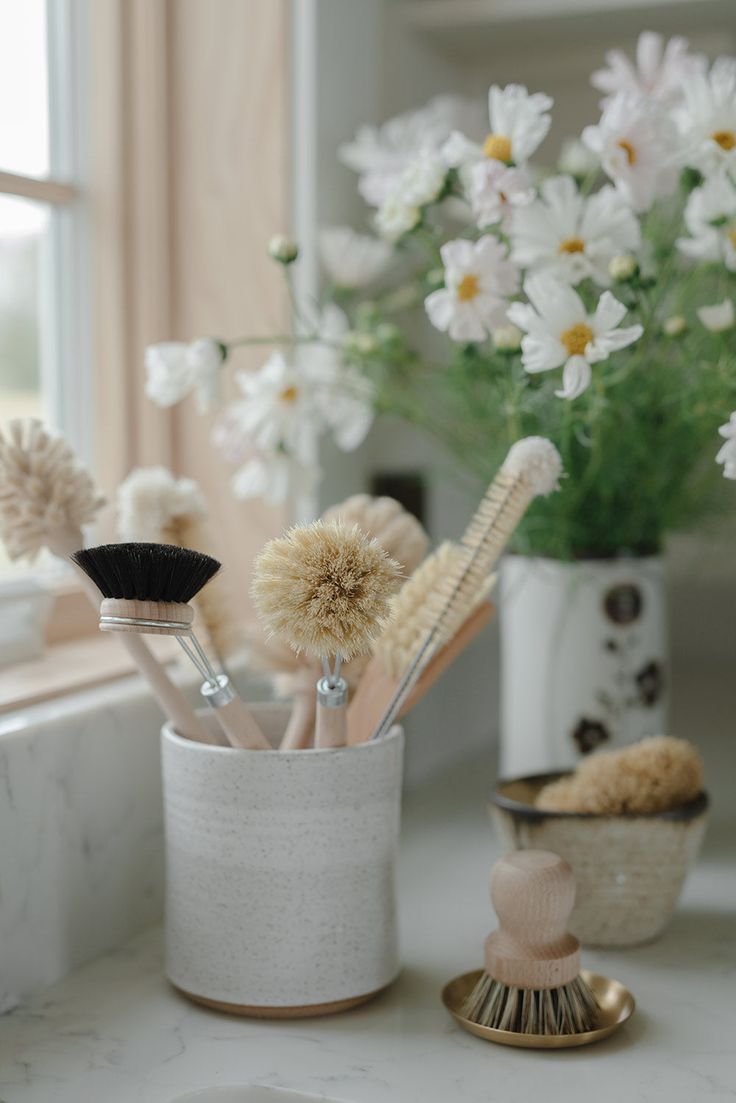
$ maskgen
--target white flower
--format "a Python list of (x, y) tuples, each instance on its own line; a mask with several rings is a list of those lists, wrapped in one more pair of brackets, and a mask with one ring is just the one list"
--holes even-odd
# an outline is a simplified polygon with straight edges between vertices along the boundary
[(614, 97), (607, 105), (597, 126), (587, 126), (583, 132), (583, 141), (600, 159), (602, 167), (627, 202), (638, 212), (647, 211), (657, 198), (671, 193), (677, 181), (677, 167), (675, 162), (676, 138), (674, 127), (669, 117), (652, 102), (621, 94)]
[(280, 263), (286, 266), (294, 262), (297, 258), (299, 254), (299, 249), (298, 244), (289, 237), (283, 234), (279, 234), (272, 237), (269, 243), (268, 250), (270, 257)]
[(715, 61), (709, 73), (703, 72), (696, 74), (683, 85), (684, 103), (677, 111), (675, 116), (680, 133), (683, 162), (707, 175), (723, 165), (736, 165), (736, 59), (721, 57)]
[(520, 350), (522, 334), (518, 327), (512, 324), (508, 324), (495, 328), (492, 332), (492, 336), (495, 348), (499, 351), (504, 352), (515, 352)]
[(364, 200), (371, 206), (380, 207), (391, 193), (402, 172), (422, 154), (437, 153), (453, 129), (466, 127), (475, 128), (475, 105), (456, 96), (438, 96), (421, 109), (406, 113), (389, 120), (379, 127), (365, 126), (359, 130), (354, 140), (341, 146), (339, 150), (340, 161), (360, 174), (359, 190)]
[(343, 311), (333, 304), (327, 304), (316, 321), (315, 328), (322, 341), (302, 346), (299, 356), (299, 365), (309, 383), (313, 404), (322, 421), (332, 432), (337, 446), (344, 451), (352, 451), (360, 445), (368, 434), (375, 416), (373, 404), (374, 389), (370, 381), (357, 367), (344, 363), (341, 348), (349, 336), (349, 322)]
[(702, 55), (689, 54), (689, 44), (686, 39), (676, 36), (666, 42), (661, 34), (645, 31), (640, 34), (637, 45), (635, 66), (621, 50), (610, 50), (606, 56), (608, 67), (594, 72), (591, 77), (592, 85), (606, 94), (605, 104), (618, 93), (632, 94), (656, 101), (666, 106), (672, 106), (681, 99), (685, 82), (704, 69), (705, 61)]
[(375, 221), (376, 228), (381, 236), (385, 241), (393, 244), (417, 225), (421, 219), (421, 211), (419, 207), (407, 205), (398, 195), (390, 194), (383, 202), (376, 214)]
[(523, 287), (530, 303), (513, 303), (508, 310), (508, 318), (526, 332), (522, 342), (522, 363), (528, 373), (537, 373), (563, 367), (563, 388), (555, 392), (559, 397), (574, 399), (586, 390), (591, 380), (591, 364), (605, 360), (612, 353), (629, 345), (638, 339), (643, 331), (640, 325), (618, 328), (627, 310), (609, 291), (603, 292), (593, 314), (589, 315), (580, 297), (572, 288), (548, 275), (540, 274), (528, 277)]
[(685, 222), (691, 237), (678, 239), (677, 245), (681, 252), (692, 258), (708, 261), (723, 261), (730, 271), (736, 271), (736, 187), (725, 172), (720, 172), (706, 180), (703, 185), (693, 190), (689, 197), (684, 214)]
[(730, 330), (736, 322), (736, 314), (733, 301), (725, 298), (721, 303), (698, 308), (697, 315), (704, 327), (710, 331), (718, 333)]
[(513, 208), (530, 203), (534, 197), (534, 191), (526, 169), (511, 167), (495, 159), (485, 159), (472, 166), (469, 173), (469, 182), (466, 193), (479, 229), (500, 223), (503, 230), (508, 232)]
[(559, 171), (579, 179), (585, 178), (600, 169), (600, 163), (598, 158), (585, 144), (580, 138), (568, 138), (563, 143), (557, 164)]
[(200, 412), (208, 410), (219, 398), (221, 373), (224, 356), (222, 346), (216, 341), (209, 339), (200, 339), (190, 344), (179, 342), (165, 342), (148, 346), (145, 353), (146, 384), (145, 391), (149, 398), (161, 407), (170, 407), (195, 391)]
[(323, 229), (319, 236), (319, 245), (322, 262), (331, 280), (340, 287), (348, 289), (356, 289), (364, 287), (380, 277), (387, 269), (393, 257), (393, 251), (388, 244), (373, 237), (357, 233), (352, 228), (345, 226), (336, 226)]
[(736, 480), (736, 410), (731, 414), (728, 422), (719, 428), (719, 433), (725, 440), (716, 457), (716, 462), (724, 465), (723, 476), (729, 479)]
[(425, 308), (432, 324), (441, 331), (446, 331), (452, 340), (468, 342), (482, 341), (494, 327), (505, 323), (507, 303), (503, 297), (513, 294), (518, 288), (519, 279), (518, 272), (508, 260), (506, 248), (494, 236), (485, 236), (475, 243), (460, 239), (445, 243), (440, 250), (444, 268), (445, 287), (431, 293), (425, 300)]
[(319, 468), (282, 452), (257, 454), (247, 461), (232, 477), (231, 486), (234, 496), (240, 500), (247, 500), (261, 498), (271, 505), (280, 505), (290, 496), (294, 499), (310, 494), (316, 485), (319, 475)]
[(471, 141), (458, 131), (453, 131), (441, 151), (449, 167), (461, 168), (470, 166), (487, 157), (507, 163), (524, 164), (536, 150), (548, 133), (551, 123), (549, 113), (554, 101), (544, 93), (530, 94), (525, 86), (512, 84), (502, 88), (496, 85), (490, 86), (488, 103), (490, 130), (482, 144)]
[[(287, 362), (282, 353), (275, 351), (257, 372), (238, 371), (236, 379), (244, 398), (230, 406), (228, 412), (230, 421), (226, 423), (233, 432), (237, 426), (246, 445), (265, 451), (273, 451), (281, 447), (300, 455), (304, 443), (316, 430), (309, 386), (296, 368)], [(222, 427), (215, 437), (218, 445), (233, 455), (233, 443), (226, 443), (225, 431)]]
[(447, 173), (447, 166), (441, 157), (437, 154), (424, 153), (411, 162), (400, 175), (392, 193), (408, 206), (419, 207), (435, 201), (443, 189)]
[(515, 210), (511, 226), (512, 260), (523, 268), (550, 272), (573, 285), (588, 277), (604, 287), (610, 283), (609, 262), (617, 254), (639, 249), (640, 233), (638, 222), (628, 205), (612, 187), (606, 186), (588, 198), (581, 196), (574, 180), (568, 176), (550, 177), (542, 183), (539, 198), (529, 205)]

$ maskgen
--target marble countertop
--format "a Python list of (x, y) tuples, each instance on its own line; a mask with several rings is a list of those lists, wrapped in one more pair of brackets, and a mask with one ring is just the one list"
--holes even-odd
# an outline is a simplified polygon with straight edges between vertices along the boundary
[[(77, 971), (39, 997), (0, 1020), (0, 1099), (5, 1103), (168, 1103), (186, 1091), (222, 1085), (267, 1084), (356, 1103), (527, 1103), (534, 1099), (634, 1103), (716, 1101), (736, 1098), (736, 881), (732, 831), (717, 809), (703, 853), (671, 926), (657, 943), (625, 951), (585, 953), (586, 966), (621, 979), (637, 996), (637, 1013), (614, 1037), (587, 1049), (541, 1053), (491, 1046), (456, 1029), (440, 1003), (439, 992), (446, 979), (481, 964), (481, 942), (491, 924), (486, 877), (499, 849), (483, 809), (490, 782), (487, 760), (467, 762), (407, 798), (399, 878), (404, 970), (392, 989), (362, 1009), (322, 1020), (271, 1023), (243, 1020), (208, 1012), (186, 1002), (169, 988), (162, 976), (162, 935), (158, 927)], [(733, 738), (728, 743), (730, 779), (733, 775)], [(728, 785), (729, 771), (718, 770), (719, 784)]]

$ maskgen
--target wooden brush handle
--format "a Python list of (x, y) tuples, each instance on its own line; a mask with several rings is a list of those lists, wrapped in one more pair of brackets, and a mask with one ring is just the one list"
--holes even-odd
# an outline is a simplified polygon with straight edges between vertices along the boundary
[[(181, 691), (173, 684), (162, 665), (151, 653), (142, 637), (134, 634), (123, 634), (120, 639), (178, 734), (185, 738), (209, 744), (220, 744), (222, 740), (211, 734), (189, 705)], [(60, 559), (67, 560), (70, 555), (84, 545), (81, 532), (63, 530), (53, 541), (49, 540), (49, 550)], [(86, 594), (94, 608), (99, 612), (101, 596), (91, 579), (76, 565), (71, 564)]]
[(240, 697), (236, 695), (227, 704), (214, 708), (213, 711), (230, 745), (234, 747), (252, 750), (269, 750), (271, 746), (254, 718)]
[(281, 741), (279, 749), (283, 751), (299, 750), (307, 748), (311, 743), (315, 722), (315, 712), (316, 702), (313, 672), (307, 670), (310, 685), (296, 688), (293, 695), (291, 714), (284, 734)]
[(527, 989), (546, 989), (559, 987), (569, 983), (578, 975), (580, 967), (580, 943), (565, 930), (575, 901), (575, 882), (571, 867), (558, 855), (545, 851), (521, 850), (501, 858), (494, 866), (491, 875), (491, 899), (499, 920), (499, 927), (485, 941), (485, 966), (487, 974), (502, 984)]
[[(361, 680), (348, 708), (348, 744), (355, 745), (371, 738), (398, 686), (398, 680), (385, 672), (378, 659), (372, 659)], [(397, 719), (407, 714), (424, 696), (486, 625), (493, 615), (494, 606), (486, 601), (481, 604), (465, 621), (456, 633), (437, 653), (430, 661), (400, 709)]]
[(347, 707), (329, 708), (317, 703), (316, 711), (315, 746), (319, 748), (330, 748), (346, 746), (347, 738)]

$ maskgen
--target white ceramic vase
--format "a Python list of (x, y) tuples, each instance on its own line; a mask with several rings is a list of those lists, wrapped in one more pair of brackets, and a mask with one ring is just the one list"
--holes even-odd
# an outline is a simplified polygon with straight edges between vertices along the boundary
[(507, 556), (501, 569), (501, 776), (507, 778), (574, 767), (583, 755), (602, 746), (621, 746), (667, 730), (667, 642), (663, 563), (660, 557), (565, 562), (542, 558)]
[[(363, 1001), (390, 984), (399, 971), (394, 876), (399, 830), (404, 735), (397, 727), (385, 738), (356, 747), (292, 752), (238, 750), (193, 742), (179, 737), (166, 724), (162, 736), (166, 855), (166, 974), (174, 985), (195, 1000), (237, 1013), (274, 1017), (292, 1017), (338, 1011)], [(262, 727), (275, 746), (285, 727), (289, 711), (278, 705), (254, 707)]]

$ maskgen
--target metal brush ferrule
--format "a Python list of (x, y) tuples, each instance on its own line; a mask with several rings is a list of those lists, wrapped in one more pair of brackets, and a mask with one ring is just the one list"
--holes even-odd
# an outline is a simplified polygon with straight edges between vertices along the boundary
[(348, 686), (346, 680), (340, 677), (325, 675), (317, 683), (316, 690), (317, 702), (320, 706), (330, 709), (342, 708), (347, 704), (348, 696)]
[(99, 621), (100, 627), (129, 626), (133, 627), (171, 630), (172, 634), (190, 634), (192, 630), (190, 623), (182, 621), (164, 620), (155, 620), (135, 617), (100, 615)]
[(201, 694), (213, 708), (221, 708), (228, 704), (234, 699), (236, 695), (227, 676), (223, 674), (219, 674), (216, 678), (216, 683), (207, 681), (202, 684), (200, 691)]

